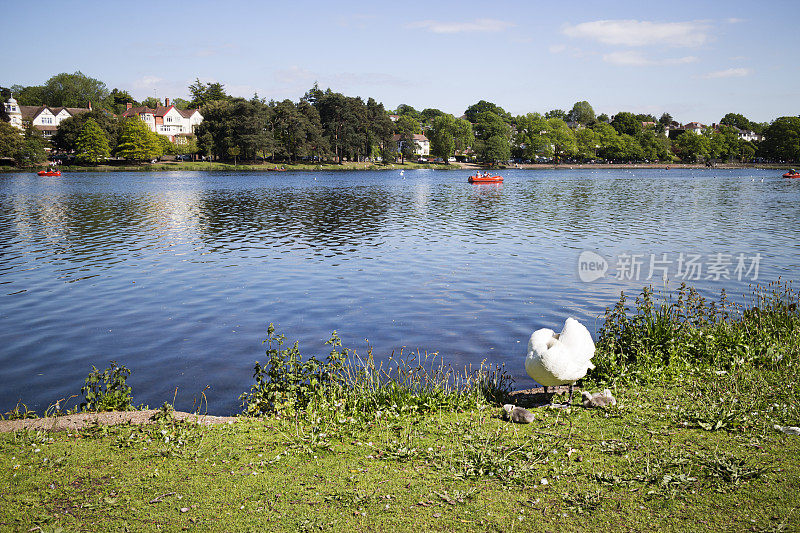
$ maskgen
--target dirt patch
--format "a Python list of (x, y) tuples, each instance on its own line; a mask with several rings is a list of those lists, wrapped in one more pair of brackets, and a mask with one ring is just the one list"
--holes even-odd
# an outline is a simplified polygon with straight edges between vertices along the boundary
[[(143, 410), (139, 411), (133, 411), (93, 413), (81, 413), (63, 416), (34, 419), (14, 420), (0, 420), (0, 432), (10, 432), (20, 430), (36, 430), (63, 431), (78, 430), (91, 425), (109, 425), (130, 424), (137, 425), (153, 423), (152, 417), (158, 410)], [(174, 417), (179, 420), (185, 420), (205, 425), (232, 423), (237, 420), (237, 417), (225, 417), (205, 415), (198, 415), (186, 412), (174, 411)]]

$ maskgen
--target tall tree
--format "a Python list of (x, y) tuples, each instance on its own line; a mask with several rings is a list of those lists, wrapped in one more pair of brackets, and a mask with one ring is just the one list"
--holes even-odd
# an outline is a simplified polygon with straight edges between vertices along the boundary
[(94, 121), (103, 131), (106, 137), (107, 143), (112, 150), (116, 147), (120, 124), (118, 120), (107, 112), (103, 110), (95, 110), (85, 113), (80, 113), (61, 122), (58, 129), (52, 139), (52, 143), (57, 150), (65, 152), (71, 152), (77, 150), (77, 140), (84, 125), (89, 120)]
[(12, 126), (7, 122), (0, 121), (0, 158), (15, 158), (23, 143), (23, 137), (18, 129)]
[(642, 129), (641, 121), (635, 114), (628, 112), (619, 112), (614, 117), (611, 124), (619, 134), (625, 134), (633, 136), (640, 132)]
[(728, 113), (720, 120), (720, 124), (723, 125), (735, 127), (746, 131), (750, 131), (754, 129), (753, 124), (744, 116), (740, 114), (734, 113)]
[(133, 117), (125, 120), (122, 124), (119, 137), (119, 143), (116, 150), (117, 155), (133, 161), (139, 161), (150, 160), (158, 157), (162, 154), (162, 149), (157, 134), (153, 133), (145, 123), (137, 117)]
[(109, 145), (104, 131), (95, 121), (90, 118), (84, 124), (77, 139), (76, 146), (76, 159), (82, 162), (97, 163), (109, 157), (110, 153)]
[(449, 165), (449, 158), (454, 155), (455, 147), (455, 118), (451, 115), (443, 114), (433, 119), (431, 127), (428, 132), (431, 144), (431, 152), (434, 156), (442, 158)]
[(74, 74), (62, 73), (50, 78), (45, 84), (42, 90), (43, 105), (71, 107), (87, 107), (91, 101), (97, 106), (103, 106), (109, 94), (106, 84), (99, 80), (87, 76), (77, 70)]
[(576, 122), (584, 125), (588, 125), (596, 122), (596, 118), (595, 113), (591, 105), (586, 101), (580, 101), (575, 103), (568, 116), (568, 120)]
[(23, 165), (33, 165), (47, 161), (47, 155), (46, 148), (48, 144), (39, 131), (29, 124), (25, 129), (22, 143), (19, 146), (15, 158), (18, 164)]
[(787, 116), (778, 118), (769, 125), (764, 131), (765, 139), (761, 144), (762, 153), (768, 158), (777, 161), (787, 161), (796, 162), (800, 161), (800, 117), (792, 116)]
[(512, 123), (513, 117), (501, 107), (491, 102), (482, 100), (468, 107), (464, 114), (466, 119), (470, 122), (474, 124), (478, 122), (478, 118), (481, 113), (488, 112), (492, 113), (508, 124)]
[(562, 120), (567, 120), (567, 114), (564, 110), (560, 109), (554, 109), (545, 113), (544, 117), (547, 119), (556, 118)]
[(224, 85), (218, 82), (211, 82), (203, 83), (198, 78), (188, 87), (192, 97), (189, 107), (198, 109), (203, 108), (213, 101), (227, 100), (229, 98), (224, 89)]

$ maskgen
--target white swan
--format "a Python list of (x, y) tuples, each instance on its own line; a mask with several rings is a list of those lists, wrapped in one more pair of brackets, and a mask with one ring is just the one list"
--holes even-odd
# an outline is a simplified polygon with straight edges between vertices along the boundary
[(575, 319), (568, 317), (560, 334), (556, 334), (553, 330), (545, 328), (535, 331), (530, 337), (525, 365), (526, 373), (543, 387), (547, 393), (547, 387), (565, 384), (570, 384), (569, 394), (567, 405), (571, 402), (574, 383), (586, 375), (589, 370), (595, 368), (591, 361), (595, 351), (595, 347), (589, 331)]

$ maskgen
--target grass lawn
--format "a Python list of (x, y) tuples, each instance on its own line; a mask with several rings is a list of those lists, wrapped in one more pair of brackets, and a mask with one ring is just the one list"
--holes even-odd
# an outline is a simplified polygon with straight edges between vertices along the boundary
[[(800, 436), (788, 436), (772, 427), (799, 416), (794, 386), (784, 388), (778, 373), (758, 378), (758, 388), (741, 388), (732, 376), (687, 376), (684, 382), (614, 391), (620, 404), (612, 409), (535, 409), (536, 420), (531, 425), (515, 425), (495, 418), (500, 409), (489, 405), (464, 412), (435, 411), (420, 415), (387, 410), (357, 419), (351, 417), (243, 418), (233, 423), (207, 427), (165, 418), (151, 426), (92, 427), (74, 432), (19, 431), (0, 435), (0, 530), (113, 530), (310, 531), (330, 529), (356, 531), (526, 531), (534, 530), (594, 531), (713, 530), (796, 531), (800, 522)], [(748, 405), (726, 411), (719, 398), (738, 398)], [(728, 420), (714, 432), (701, 428), (702, 420)]]

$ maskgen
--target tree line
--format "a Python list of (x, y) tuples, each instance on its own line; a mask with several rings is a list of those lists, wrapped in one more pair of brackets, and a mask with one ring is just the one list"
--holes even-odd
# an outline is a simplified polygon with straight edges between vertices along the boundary
[[(677, 125), (667, 112), (658, 117), (622, 111), (611, 117), (596, 113), (587, 101), (576, 102), (570, 111), (559, 110), (514, 116), (495, 104), (482, 100), (467, 108), (462, 118), (431, 108), (418, 111), (406, 103), (391, 111), (372, 98), (352, 97), (313, 85), (299, 100), (269, 100), (255, 95), (250, 99), (228, 96), (222, 83), (203, 83), (198, 79), (189, 86), (190, 100), (175, 98), (171, 103), (179, 108), (198, 108), (204, 118), (194, 137), (176, 146), (163, 136), (150, 132), (136, 119), (118, 120), (128, 103), (156, 108), (163, 103), (154, 97), (137, 103), (126, 90), (108, 90), (104, 83), (80, 73), (55, 75), (42, 86), (0, 88), (4, 102), (13, 93), (20, 105), (86, 107), (90, 100), (94, 110), (63, 121), (50, 143), (57, 152), (74, 153), (82, 162), (98, 162), (112, 155), (135, 161), (153, 159), (165, 154), (199, 154), (217, 161), (374, 161), (393, 162), (415, 157), (416, 143), (414, 136), (424, 134), (430, 141), (432, 155), (446, 162), (456, 155), (490, 164), (510, 161), (569, 161), (664, 162), (751, 161), (756, 158), (774, 161), (800, 161), (800, 117), (781, 117), (768, 124), (753, 123), (739, 113), (726, 114), (716, 128), (707, 128), (699, 134), (682, 133), (672, 137), (663, 133)], [(31, 127), (22, 136), (0, 123), (0, 157), (10, 157), (24, 164), (44, 159), (47, 142)], [(766, 139), (759, 143), (739, 138), (739, 131), (753, 131)]]

